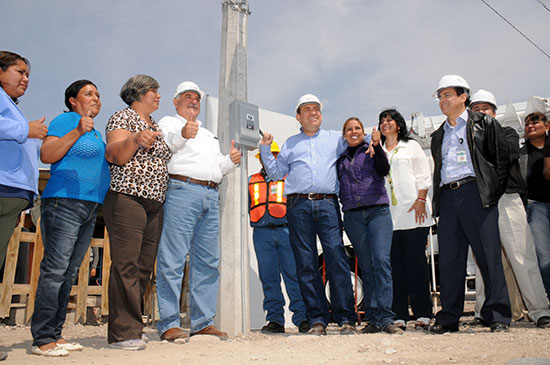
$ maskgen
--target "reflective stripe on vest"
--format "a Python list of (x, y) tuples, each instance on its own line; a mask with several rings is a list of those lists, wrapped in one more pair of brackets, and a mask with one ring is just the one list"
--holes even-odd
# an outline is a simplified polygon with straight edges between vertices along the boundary
[(286, 199), (283, 195), (284, 191), (284, 181), (271, 182), (268, 184), (260, 173), (258, 173), (251, 176), (249, 182), (250, 208), (250, 219), (252, 223), (256, 223), (264, 216), (267, 210), (269, 215), (275, 218), (282, 218), (286, 216)]

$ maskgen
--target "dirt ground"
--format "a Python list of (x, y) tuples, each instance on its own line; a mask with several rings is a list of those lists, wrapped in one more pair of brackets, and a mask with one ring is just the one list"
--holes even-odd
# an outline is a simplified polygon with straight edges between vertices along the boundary
[[(256, 330), (245, 336), (236, 337), (223, 341), (211, 336), (196, 336), (185, 342), (173, 343), (161, 341), (154, 327), (148, 326), (144, 330), (150, 341), (145, 351), (126, 351), (110, 348), (106, 340), (107, 325), (89, 326), (66, 324), (63, 334), (67, 340), (80, 342), (86, 348), (80, 352), (74, 352), (64, 358), (47, 358), (29, 354), (32, 341), (29, 326), (0, 326), (0, 351), (8, 352), (8, 359), (1, 364), (202, 364), (224, 365), (229, 364), (261, 364), (270, 362), (278, 364), (434, 364), (488, 364), (535, 365), (550, 364), (550, 329), (537, 329), (532, 322), (522, 321), (513, 323), (508, 332), (491, 333), (488, 328), (468, 326), (473, 317), (464, 316), (459, 332), (440, 335), (431, 335), (410, 325), (404, 333), (396, 335), (382, 334), (360, 334), (348, 336), (340, 336), (338, 326), (332, 325), (328, 326), (327, 336), (300, 335), (294, 327), (287, 328), (286, 333), (279, 335), (265, 335)], [(467, 303), (466, 308), (473, 307), (473, 303)]]

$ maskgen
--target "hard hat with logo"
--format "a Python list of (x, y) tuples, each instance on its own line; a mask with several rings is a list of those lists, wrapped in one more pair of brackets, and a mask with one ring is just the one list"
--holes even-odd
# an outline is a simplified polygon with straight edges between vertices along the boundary
[(305, 94), (299, 98), (296, 108), (296, 113), (300, 113), (299, 112), (300, 107), (307, 104), (311, 104), (313, 103), (318, 104), (322, 112), (322, 104), (318, 98), (315, 95), (311, 94)]
[[(280, 149), (278, 145), (274, 140), (271, 145), (271, 152), (274, 153), (279, 153), (280, 151)], [(258, 152), (255, 157), (259, 159), (260, 159), (260, 153)]]
[(470, 105), (472, 105), (476, 103), (485, 103), (492, 104), (495, 109), (497, 108), (497, 104), (496, 97), (490, 92), (486, 90), (482, 89), (481, 89), (472, 95)]
[(467, 93), (470, 94), (470, 88), (468, 84), (465, 79), (460, 76), (456, 75), (444, 75), (439, 82), (438, 87), (431, 97), (437, 98), (439, 91), (446, 88), (455, 87), (461, 87), (466, 89)]
[(197, 93), (201, 99), (203, 98), (204, 94), (204, 93), (199, 87), (196, 83), (189, 81), (185, 81), (181, 83), (177, 86), (177, 88), (174, 97), (175, 98), (179, 95), (185, 92), (191, 91)]

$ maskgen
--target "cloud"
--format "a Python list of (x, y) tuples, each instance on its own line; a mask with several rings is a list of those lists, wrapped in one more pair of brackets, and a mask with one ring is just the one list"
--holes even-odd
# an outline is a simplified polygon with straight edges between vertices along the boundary
[[(550, 96), (547, 77), (550, 61), (480, 1), (401, 0), (387, 1), (343, 0), (289, 0), (267, 1), (250, 0), (251, 13), (248, 24), (248, 100), (266, 109), (292, 115), (296, 101), (303, 93), (316, 93), (325, 104), (324, 117), (326, 127), (338, 129), (349, 115), (359, 116), (368, 125), (376, 124), (379, 111), (386, 106), (396, 106), (407, 118), (412, 112), (421, 111), (426, 115), (440, 114), (431, 94), (439, 78), (445, 73), (457, 73), (465, 77), (474, 89), (483, 88), (491, 90), (501, 102), (526, 100), (531, 95)], [(177, 84), (184, 80), (194, 80), (209, 94), (218, 96), (222, 9), (220, 1), (171, 0), (119, 2), (100, 0), (93, 2), (19, 0), (3, 3), (3, 30), (0, 34), (2, 48), (12, 50), (29, 58), (32, 64), (31, 82), (27, 94), (21, 98), (21, 107), (27, 117), (34, 120), (44, 114), (49, 121), (63, 110), (63, 91), (70, 83), (79, 78), (88, 78), (96, 82), (102, 95), (103, 107), (96, 123), (101, 131), (111, 113), (125, 106), (117, 95), (126, 78), (137, 73), (151, 74), (161, 85), (161, 107), (154, 115), (156, 119), (173, 112), (171, 97)], [(546, 51), (550, 52), (548, 12), (536, 1), (492, 0), (491, 4)]]

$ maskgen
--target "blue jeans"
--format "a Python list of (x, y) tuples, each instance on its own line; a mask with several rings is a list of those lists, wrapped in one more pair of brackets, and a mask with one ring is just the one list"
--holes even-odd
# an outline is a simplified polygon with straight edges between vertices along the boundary
[(390, 256), (393, 229), (393, 225), (389, 205), (377, 205), (360, 210), (344, 212), (344, 228), (354, 248), (362, 275), (364, 294), (364, 303), (365, 317), (367, 321), (381, 328), (393, 322), (395, 316), (391, 309), (393, 297), (392, 276)]
[(356, 314), (354, 310), (354, 299), (350, 277), (350, 269), (342, 239), (342, 226), (338, 199), (309, 200), (305, 198), (290, 197), (287, 201), (287, 219), (289, 227), (290, 239), (296, 262), (298, 279), (303, 299), (306, 305), (308, 319), (310, 324), (320, 323), (326, 326), (330, 320), (328, 304), (321, 275), (319, 271), (318, 254), (316, 235), (320, 239), (327, 270), (328, 280), (335, 285), (330, 285), (332, 312), (332, 319), (340, 325), (347, 323), (354, 324), (356, 320)]
[(534, 202), (528, 204), (527, 208), (528, 220), (531, 230), (537, 254), (538, 262), (543, 282), (548, 298), (550, 298), (550, 203), (546, 202)]
[(31, 331), (33, 338), (33, 345), (40, 346), (62, 339), (61, 331), (65, 320), (68, 302), (73, 282), (84, 257), (89, 247), (95, 226), (96, 215), (99, 204), (95, 202), (63, 198), (47, 198), (42, 200), (41, 213), (41, 226), (44, 249), (44, 255), (40, 267), (40, 276), (37, 288), (34, 312), (31, 323)]
[(187, 254), (189, 253), (189, 280), (191, 332), (196, 332), (214, 323), (219, 282), (219, 272), (218, 268), (220, 253), (218, 237), (219, 233), (219, 195), (217, 190), (196, 184), (170, 179), (168, 185), (167, 196), (164, 207), (164, 224), (157, 257), (157, 291), (160, 319), (157, 326), (160, 335), (171, 328), (180, 327), (180, 301), (183, 272)]
[(275, 228), (261, 227), (254, 227), (253, 234), (254, 246), (258, 263), (259, 274), (264, 294), (263, 308), (267, 313), (266, 320), (276, 322), (284, 326), (284, 307), (285, 303), (280, 283), (282, 274), (288, 296), (290, 300), (289, 308), (293, 313), (292, 321), (297, 327), (302, 321), (307, 320), (306, 309), (300, 290), (297, 278), (296, 268), (296, 264), (290, 243), (289, 238), (288, 228), (282, 227)]

